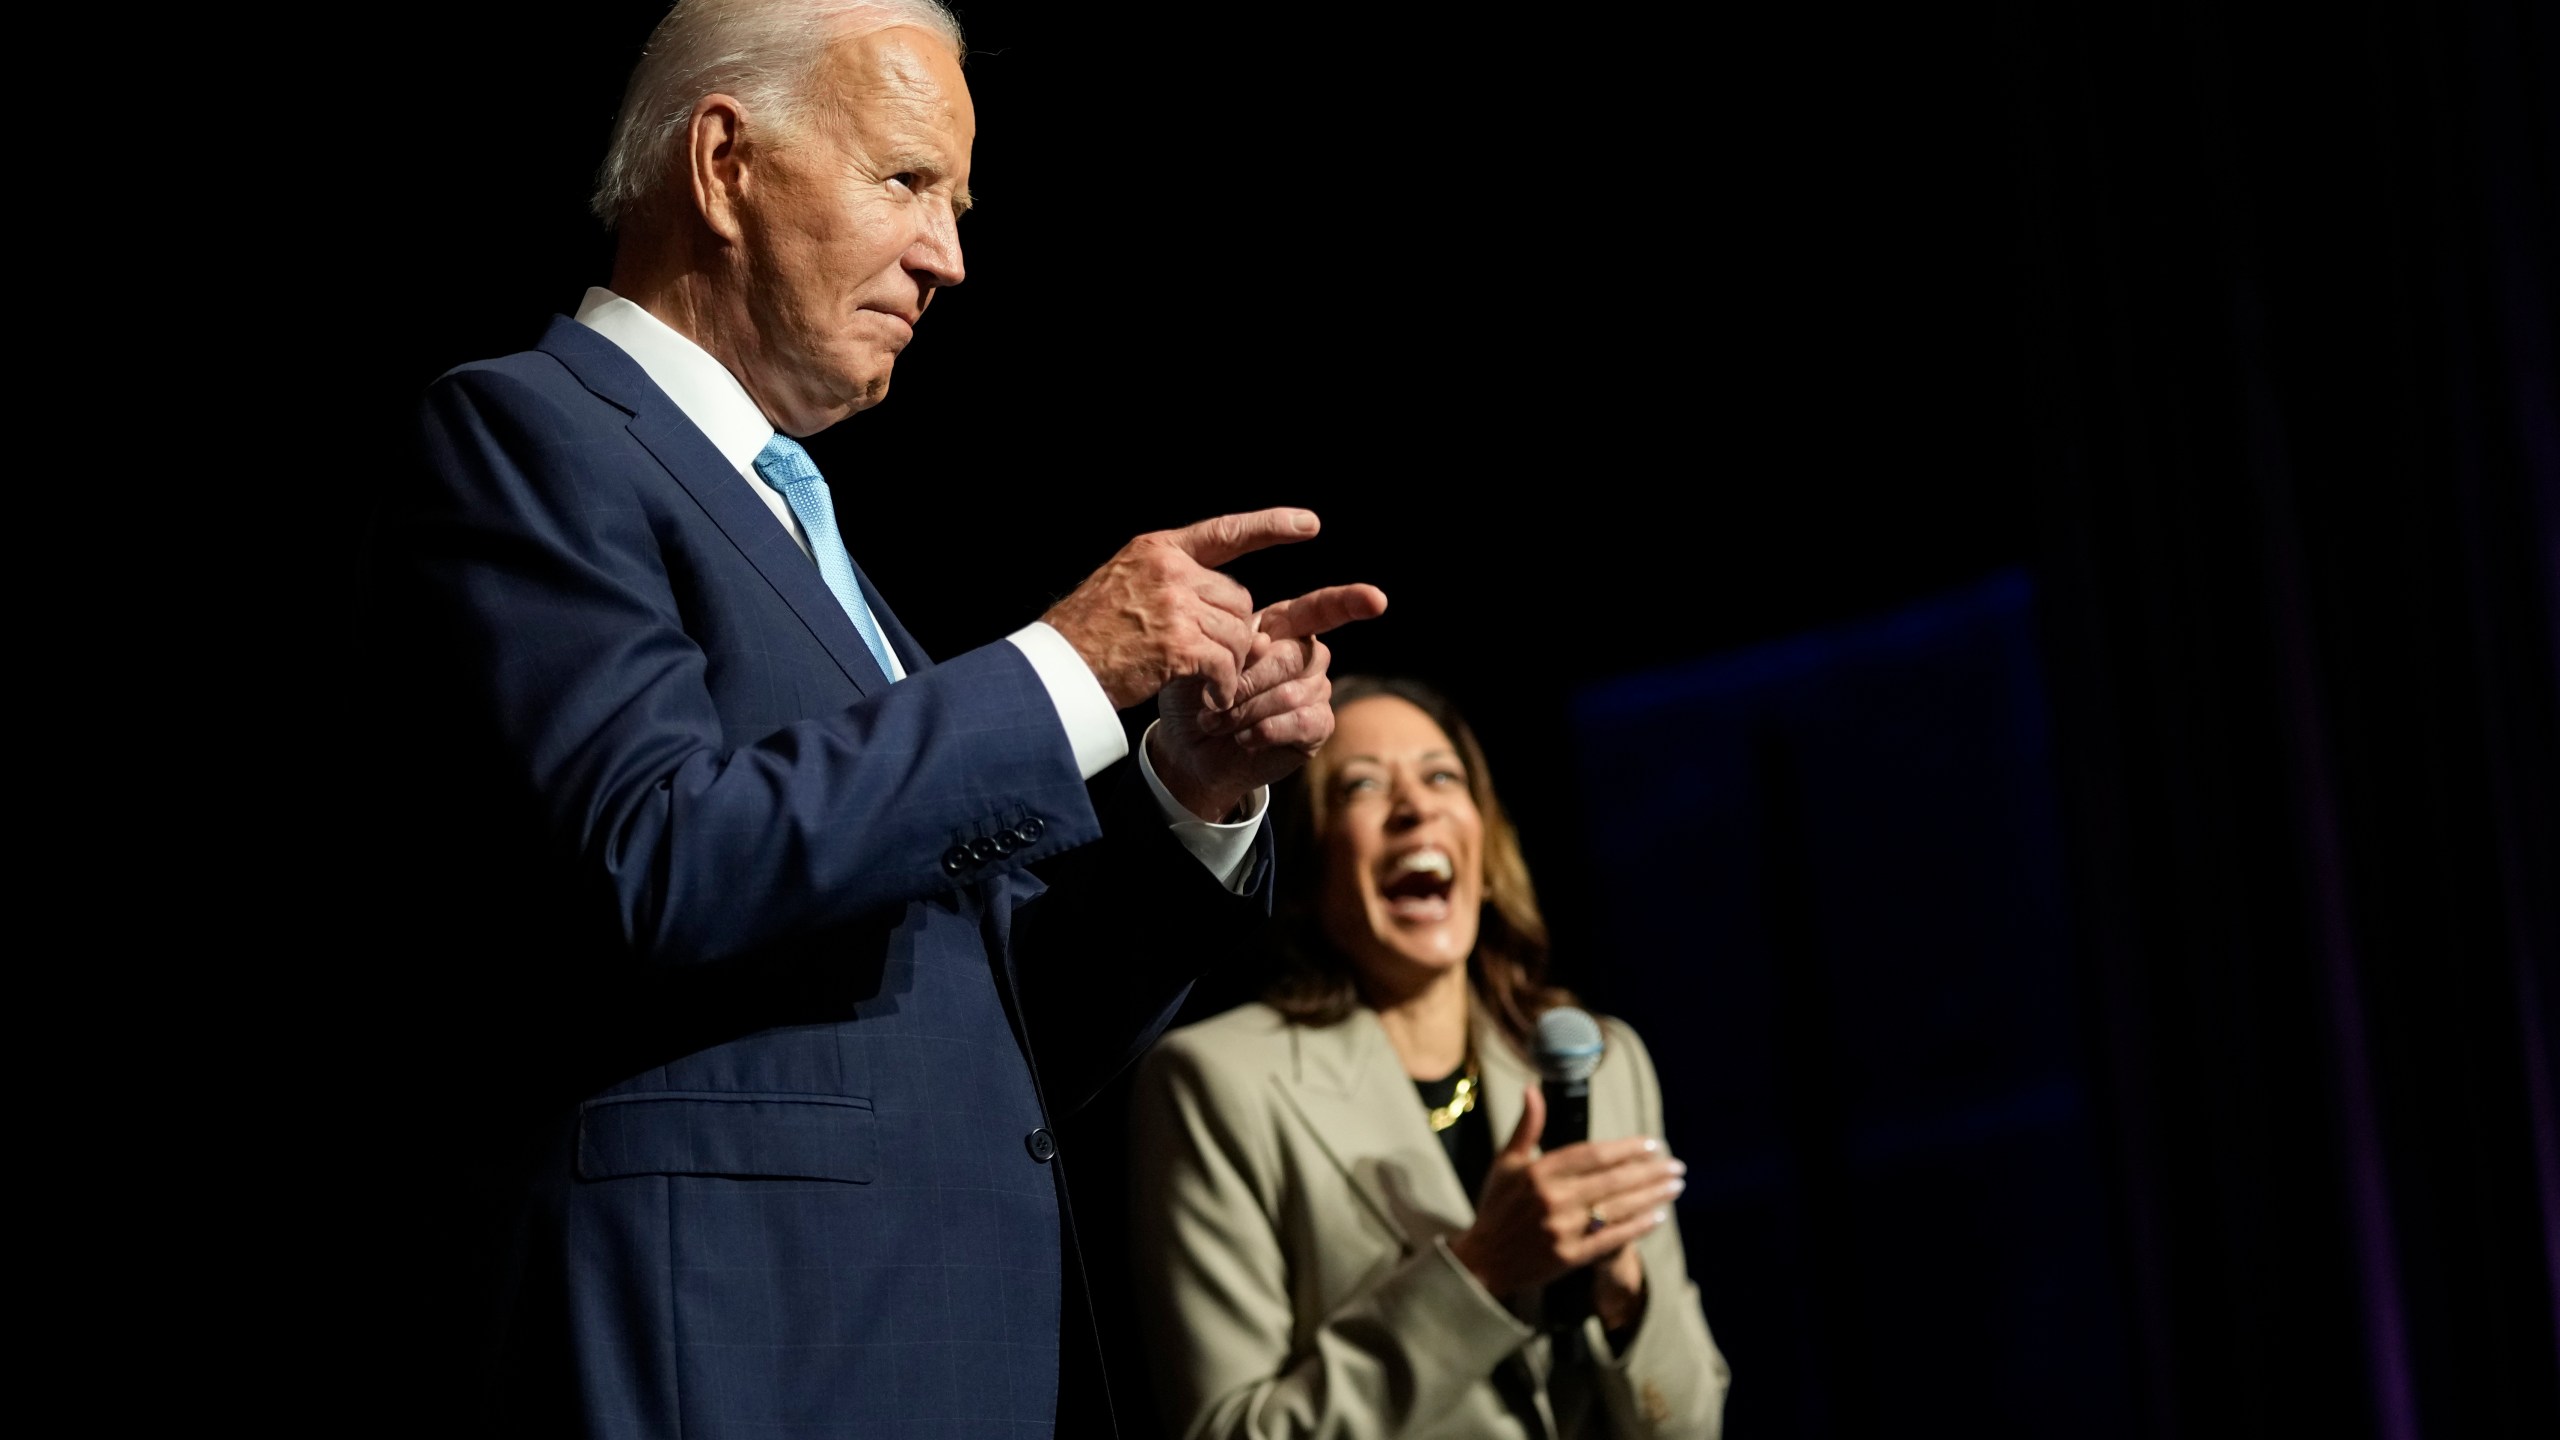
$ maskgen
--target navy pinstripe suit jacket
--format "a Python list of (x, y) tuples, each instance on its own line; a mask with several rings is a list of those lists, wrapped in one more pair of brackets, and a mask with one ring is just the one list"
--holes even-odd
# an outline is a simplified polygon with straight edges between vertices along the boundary
[(1267, 909), (1268, 838), (1246, 896), (1230, 895), (1174, 842), (1125, 762), (1087, 786), (1044, 689), (1018, 650), (1001, 641), (935, 665), (862, 581), (910, 678), (889, 685), (817, 572), (742, 479), (627, 355), (583, 326), (558, 318), (535, 350), (455, 370), (432, 386), (424, 407), (424, 466), (387, 508), (376, 544), (385, 624), (397, 635), (403, 769), (416, 765), (400, 951), (446, 1050), (409, 1111), (423, 1148), (451, 1167), (419, 1282), (480, 1338), (469, 1372), (413, 1371), (421, 1405), (463, 1396), (454, 1424), (532, 1434), (637, 1437), (1045, 1436), (1051, 1432), (1060, 1342), (1061, 1201), (1046, 1127), (1142, 1051), (1182, 1001), (1187, 956), (1219, 953)]

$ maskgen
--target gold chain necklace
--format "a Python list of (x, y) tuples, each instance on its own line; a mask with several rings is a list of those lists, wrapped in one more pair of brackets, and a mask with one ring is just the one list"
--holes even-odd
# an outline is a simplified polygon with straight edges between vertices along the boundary
[(1447, 1104), (1429, 1109), (1426, 1116), (1434, 1133), (1446, 1131), (1474, 1108), (1479, 1088), (1475, 1055), (1470, 1047), (1467, 1059), (1466, 1072), (1455, 1085), (1451, 1099)]

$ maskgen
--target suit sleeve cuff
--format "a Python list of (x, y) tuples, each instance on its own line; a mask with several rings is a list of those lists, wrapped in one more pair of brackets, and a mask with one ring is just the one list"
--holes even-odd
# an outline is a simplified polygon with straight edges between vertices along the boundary
[[(1268, 802), (1268, 786), (1258, 787), (1243, 799), (1238, 820), (1216, 823), (1201, 821), (1179, 802), (1156, 774), (1143, 737), (1138, 748), (1139, 767), (1148, 787), (1178, 841), (1233, 893), (1242, 893), (1257, 834), (1263, 822)], [(1152, 734), (1157, 721), (1149, 726), (1148, 735)]]
[(1044, 687), (1066, 733), (1082, 778), (1089, 780), (1128, 754), (1128, 745), (1123, 727), (1105, 692), (1081, 656), (1061, 634), (1043, 622), (1034, 622), (1005, 638), (1023, 653)]

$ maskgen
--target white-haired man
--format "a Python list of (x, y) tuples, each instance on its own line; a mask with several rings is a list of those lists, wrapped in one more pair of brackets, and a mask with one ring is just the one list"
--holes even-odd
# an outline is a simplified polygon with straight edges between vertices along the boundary
[[(1317, 529), (1303, 510), (1228, 516), (1132, 541), (1034, 625), (940, 664), (925, 657), (860, 570), (866, 488), (910, 481), (866, 473), (832, 490), (795, 441), (875, 403), (938, 290), (959, 283), (974, 119), (956, 27), (931, 0), (682, 0), (659, 27), (633, 77), (595, 202), (620, 235), (612, 280), (527, 352), (454, 370), (428, 393), (421, 474), (389, 507), (380, 566), (414, 712), (437, 735), (429, 849), (451, 868), (426, 916), (463, 1019), (443, 1152), (490, 1201), (474, 1243), (495, 1327), (474, 1427), (545, 1435), (735, 1437), (1047, 1434), (1057, 1393), (1063, 1264), (1052, 1118), (1078, 1105), (1142, 1048), (1179, 1004), (1191, 959), (1225, 949), (1267, 906), (1263, 795), (1332, 730), (1323, 630), (1384, 609), (1374, 588), (1345, 585), (1263, 608), (1213, 566)], [(1161, 695), (1161, 716), (1131, 763), (1115, 711)], [(1050, 889), (1025, 867), (1075, 850)]]

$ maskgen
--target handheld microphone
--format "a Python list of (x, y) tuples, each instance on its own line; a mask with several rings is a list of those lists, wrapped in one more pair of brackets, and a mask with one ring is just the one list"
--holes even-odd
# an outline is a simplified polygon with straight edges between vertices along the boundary
[[(1603, 1057), (1604, 1037), (1594, 1017), (1576, 1007), (1558, 1007), (1541, 1014), (1536, 1027), (1534, 1060), (1541, 1075), (1546, 1117), (1540, 1140), (1541, 1150), (1553, 1151), (1589, 1138), (1589, 1080)], [(1592, 1275), (1585, 1265), (1552, 1282), (1546, 1289), (1543, 1311), (1549, 1329), (1571, 1329), (1592, 1312)]]

